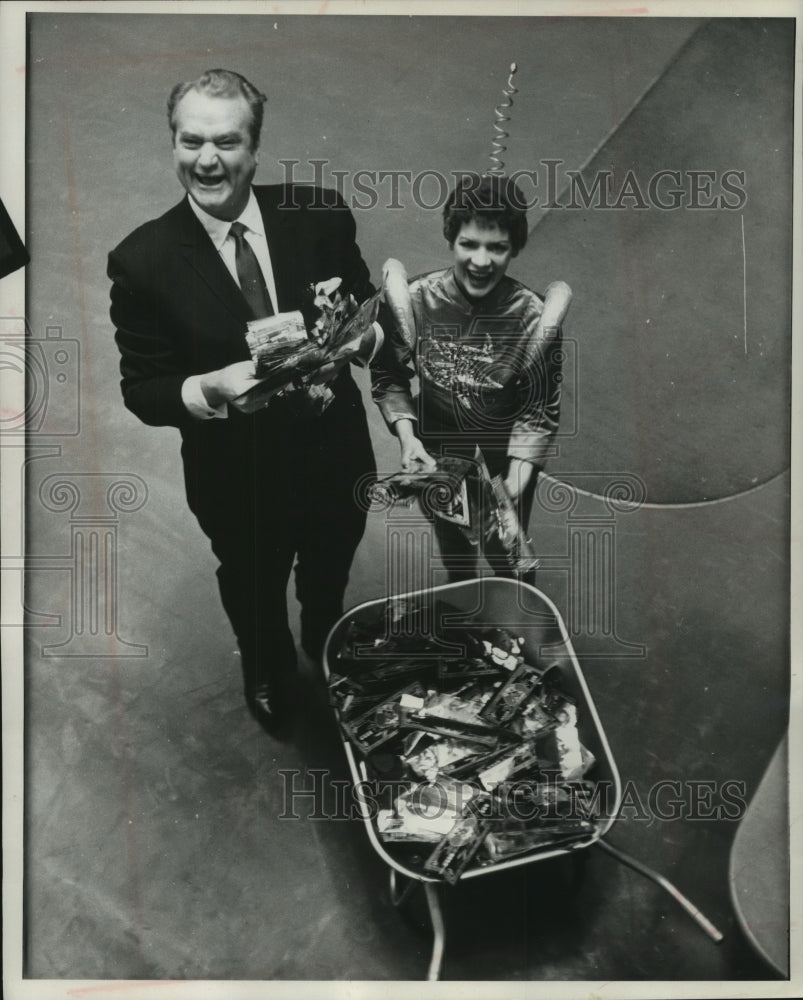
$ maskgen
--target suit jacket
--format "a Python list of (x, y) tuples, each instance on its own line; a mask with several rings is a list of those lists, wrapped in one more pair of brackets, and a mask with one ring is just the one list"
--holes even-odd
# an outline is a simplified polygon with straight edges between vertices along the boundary
[[(132, 232), (109, 254), (108, 273), (111, 280), (111, 315), (121, 356), (121, 387), (126, 406), (148, 425), (174, 425), (181, 430), (188, 501), (197, 514), (210, 513), (240, 491), (252, 491), (278, 475), (303, 459), (308, 470), (334, 450), (344, 459), (344, 475), (357, 476), (374, 467), (361, 396), (347, 369), (332, 383), (336, 398), (325, 413), (299, 429), (280, 404), (247, 416), (230, 408), (228, 419), (197, 420), (188, 413), (181, 399), (181, 386), (187, 376), (211, 371), (250, 357), (244, 334), (250, 314), (243, 296), (185, 197), (178, 205)], [(253, 188), (264, 219), (280, 312), (302, 308), (306, 288), (313, 283), (339, 275), (343, 294), (352, 293), (359, 302), (375, 291), (356, 242), (354, 219), (336, 192), (303, 186), (273, 185)]]

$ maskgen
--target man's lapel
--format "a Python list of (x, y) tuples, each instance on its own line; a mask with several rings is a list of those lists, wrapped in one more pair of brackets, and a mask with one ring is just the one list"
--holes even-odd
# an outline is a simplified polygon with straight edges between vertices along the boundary
[[(299, 237), (298, 229), (303, 211), (296, 205), (283, 206), (285, 188), (281, 185), (268, 185), (254, 188), (263, 218), (277, 294), (279, 311), (299, 309), (304, 302), (305, 282), (310, 282), (304, 257), (310, 250)], [(227, 307), (242, 325), (250, 318), (250, 312), (242, 293), (221, 259), (210, 238), (190, 207), (186, 196), (179, 206), (180, 249), (189, 264), (211, 290)]]
[(263, 217), (280, 312), (299, 309), (303, 300), (306, 277), (302, 256), (308, 249), (298, 237), (297, 224), (300, 220), (301, 210), (298, 206), (283, 205), (286, 189), (281, 185), (255, 187), (258, 203)]
[(216, 296), (222, 301), (243, 328), (251, 316), (247, 303), (239, 288), (221, 259), (209, 236), (189, 206), (186, 196), (180, 207), (180, 251), (190, 265), (212, 292)]

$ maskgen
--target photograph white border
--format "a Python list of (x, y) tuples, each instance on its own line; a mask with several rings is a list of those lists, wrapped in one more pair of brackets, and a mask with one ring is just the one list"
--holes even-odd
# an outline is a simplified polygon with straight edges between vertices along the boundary
[[(2, 629), (3, 867), (3, 936), (4, 992), (7, 1000), (40, 1000), (124, 996), (133, 1000), (161, 997), (201, 1000), (208, 997), (230, 1000), (270, 997), (370, 998), (378, 992), (394, 997), (447, 996), (451, 998), (531, 997), (568, 998), (607, 997), (795, 997), (801, 995), (801, 816), (800, 761), (803, 757), (801, 741), (801, 550), (803, 546), (803, 523), (801, 519), (801, 463), (799, 457), (792, 466), (792, 677), (790, 733), (790, 756), (793, 772), (790, 806), (792, 846), (790, 879), (791, 883), (792, 962), (789, 982), (643, 982), (367, 983), (255, 982), (26, 980), (22, 978), (23, 744), (23, 714), (22, 629)], [(794, 148), (795, 173), (793, 274), (801, 275), (801, 37), (803, 3), (792, 0), (693, 3), (670, 0), (630, 5), (603, 0), (517, 3), (468, 0), (401, 2), (395, 0), (256, 3), (185, 2), (5, 2), (0, 5), (0, 195), (20, 235), (26, 233), (25, 182), (26, 16), (29, 12), (188, 14), (343, 15), (351, 14), (541, 16), (691, 17), (722, 16), (793, 17), (797, 19)], [(7, 552), (22, 537), (21, 478), (23, 447), (0, 448), (0, 482), (2, 486), (2, 550)], [(798, 287), (793, 303), (793, 416), (792, 455), (800, 457), (803, 440), (800, 398), (801, 300)], [(26, 270), (22, 269), (0, 280), (0, 317), (25, 317)], [(25, 401), (22, 373), (0, 370), (0, 397), (5, 412), (22, 413)], [(2, 589), (2, 621), (21, 620), (20, 594)]]

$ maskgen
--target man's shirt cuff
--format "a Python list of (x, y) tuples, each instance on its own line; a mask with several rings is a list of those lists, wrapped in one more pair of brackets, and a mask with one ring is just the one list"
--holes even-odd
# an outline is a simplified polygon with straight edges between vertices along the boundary
[(181, 398), (188, 412), (194, 417), (201, 420), (219, 418), (227, 418), (227, 406), (225, 402), (216, 408), (211, 407), (208, 403), (201, 387), (202, 375), (191, 375), (183, 383), (181, 389)]

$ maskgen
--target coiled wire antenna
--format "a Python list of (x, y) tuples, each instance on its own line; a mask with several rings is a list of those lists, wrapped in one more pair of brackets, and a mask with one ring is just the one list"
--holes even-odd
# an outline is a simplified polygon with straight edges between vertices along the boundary
[(517, 65), (514, 61), (511, 65), (506, 86), (503, 90), (503, 100), (493, 109), (497, 119), (493, 124), (496, 134), (492, 140), (492, 150), (490, 156), (492, 166), (486, 171), (486, 175), (504, 175), (504, 164), (501, 158), (501, 154), (506, 151), (506, 146), (503, 141), (510, 137), (504, 126), (509, 121), (511, 116), (507, 113), (513, 104), (513, 95), (519, 92), (513, 83), (513, 77), (517, 70)]

